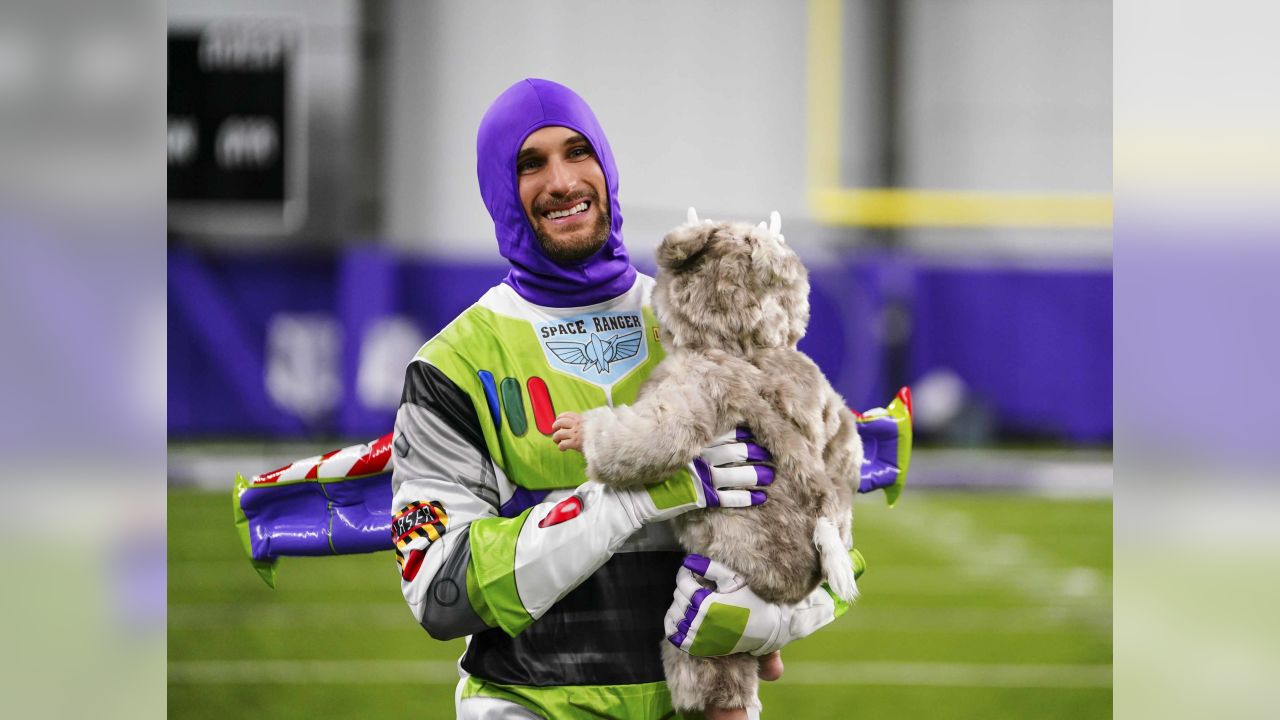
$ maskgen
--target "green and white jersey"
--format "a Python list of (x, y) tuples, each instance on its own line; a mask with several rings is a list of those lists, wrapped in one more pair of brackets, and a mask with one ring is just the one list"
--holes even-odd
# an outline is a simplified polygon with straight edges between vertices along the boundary
[(403, 593), (414, 614), (434, 638), (471, 636), (460, 666), (475, 679), (495, 688), (586, 686), (650, 699), (636, 707), (667, 705), (660, 654), (664, 615), (671, 602), (675, 576), (683, 555), (667, 523), (644, 525), (574, 489), (586, 482), (584, 458), (577, 452), (561, 452), (550, 437), (557, 413), (634, 402), (639, 388), (664, 355), (649, 300), (653, 279), (640, 275), (628, 293), (598, 305), (564, 309), (533, 306), (504, 284), (494, 288), (426, 344), (409, 365), (393, 443), (393, 532), (401, 565)]

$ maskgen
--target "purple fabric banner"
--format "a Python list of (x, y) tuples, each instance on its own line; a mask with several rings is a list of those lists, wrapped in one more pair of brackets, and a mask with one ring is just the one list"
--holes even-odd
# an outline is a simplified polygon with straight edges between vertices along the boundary
[[(172, 439), (224, 437), (378, 437), (392, 428), (404, 365), (420, 345), (506, 275), (505, 264), (398, 258), (379, 247), (354, 248), (335, 258), (287, 255), (200, 255), (175, 247), (170, 255), (169, 386), (169, 432)], [(1111, 271), (937, 266), (912, 258), (862, 254), (811, 267), (811, 323), (799, 347), (813, 358), (852, 407), (870, 408), (893, 394), (882, 334), (887, 291), (906, 295), (911, 318), (906, 381), (914, 385), (931, 371), (946, 370), (961, 378), (971, 396), (989, 412), (998, 432), (1044, 436), (1070, 442), (1106, 442), (1111, 435)], [(399, 319), (401, 344), (370, 350), (390, 319)], [(369, 404), (369, 375), (379, 379), (379, 402)]]
[(1084, 442), (1108, 442), (1112, 431), (1112, 275), (1109, 270), (933, 267), (917, 267), (911, 305), (913, 327), (910, 342), (911, 384), (933, 370), (946, 369), (963, 379), (969, 393), (991, 413), (999, 431), (1031, 434)]

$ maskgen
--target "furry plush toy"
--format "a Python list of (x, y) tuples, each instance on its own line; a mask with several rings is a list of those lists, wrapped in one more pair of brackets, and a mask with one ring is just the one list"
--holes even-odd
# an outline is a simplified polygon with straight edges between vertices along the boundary
[[(775, 603), (795, 603), (808, 596), (825, 579), (835, 593), (850, 602), (858, 595), (850, 558), (853, 493), (859, 481), (862, 448), (854, 417), (812, 360), (796, 349), (809, 320), (807, 271), (781, 235), (779, 214), (773, 212), (770, 225), (700, 221), (691, 207), (688, 222), (667, 234), (657, 250), (658, 273), (652, 299), (667, 357), (652, 373), (632, 406), (592, 408), (580, 417), (564, 413), (556, 426), (574, 429), (560, 449), (580, 449), (586, 457), (588, 477), (615, 487), (635, 487), (658, 480), (686, 466), (712, 441), (742, 425), (750, 429), (757, 443), (771, 451), (775, 476), (763, 505), (753, 508), (720, 508), (688, 512), (674, 520), (679, 539), (688, 551), (715, 559), (742, 575), (756, 595)], [(707, 658), (691, 656), (664, 641), (664, 667), (676, 710), (753, 707), (757, 702), (758, 659), (746, 654)]]

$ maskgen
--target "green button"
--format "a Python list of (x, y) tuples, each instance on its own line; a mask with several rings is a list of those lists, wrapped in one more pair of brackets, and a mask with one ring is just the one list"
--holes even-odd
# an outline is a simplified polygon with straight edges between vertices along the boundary
[(505, 415), (512, 433), (517, 436), (522, 436), (528, 431), (528, 424), (524, 407), (523, 396), (520, 383), (515, 378), (507, 377), (502, 380), (500, 387), (500, 394)]

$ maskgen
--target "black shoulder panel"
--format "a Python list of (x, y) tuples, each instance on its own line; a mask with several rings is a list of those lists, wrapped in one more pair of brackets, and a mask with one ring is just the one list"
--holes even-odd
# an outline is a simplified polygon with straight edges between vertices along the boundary
[(401, 404), (411, 403), (427, 410), (443, 420), (461, 437), (478, 450), (483, 456), (488, 457), (488, 451), (474, 406), (469, 396), (465, 393), (439, 369), (425, 362), (413, 361), (407, 368)]

